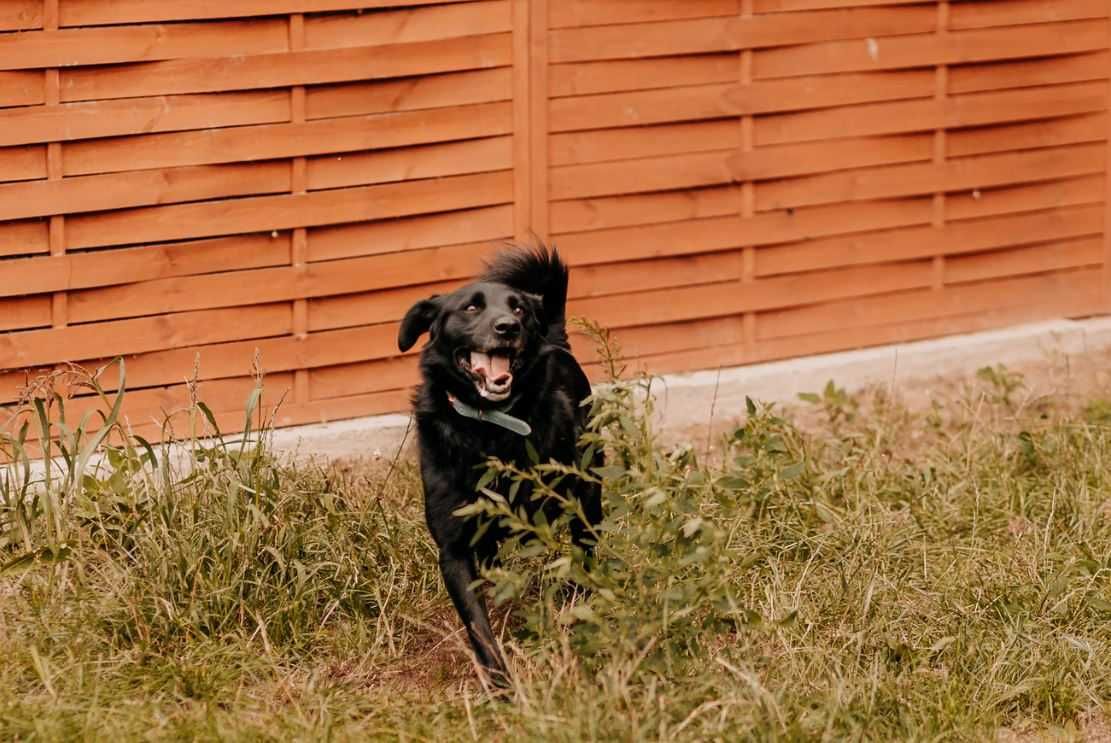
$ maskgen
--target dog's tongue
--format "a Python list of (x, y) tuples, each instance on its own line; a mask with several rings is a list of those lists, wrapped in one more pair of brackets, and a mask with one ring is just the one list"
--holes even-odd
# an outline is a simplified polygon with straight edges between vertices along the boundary
[(509, 357), (501, 354), (488, 354), (472, 350), (470, 357), (471, 368), (491, 381), (498, 382), (508, 375), (510, 363)]

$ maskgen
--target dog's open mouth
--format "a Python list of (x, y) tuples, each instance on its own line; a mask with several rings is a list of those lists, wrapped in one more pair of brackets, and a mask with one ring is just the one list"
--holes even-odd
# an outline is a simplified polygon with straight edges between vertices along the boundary
[(458, 361), (460, 365), (471, 377), (480, 396), (494, 402), (502, 401), (509, 397), (513, 379), (511, 370), (514, 357), (513, 349), (492, 349), (486, 352), (476, 350), (464, 351), (460, 353)]

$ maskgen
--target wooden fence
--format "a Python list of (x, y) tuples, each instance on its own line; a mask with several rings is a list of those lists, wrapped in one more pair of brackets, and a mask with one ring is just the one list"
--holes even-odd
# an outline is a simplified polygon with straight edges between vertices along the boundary
[(274, 392), (287, 391), (278, 423), (293, 424), (406, 409), (415, 356), (396, 355), (396, 324), (411, 302), (473, 275), (492, 241), (533, 233), (554, 240), (573, 266), (571, 311), (614, 329), (628, 356), (657, 372), (726, 366), (1109, 310), (1111, 241), (1108, 231), (1109, 2), (1105, 0), (360, 0), (8, 0), (0, 5), (0, 405), (17, 400), (30, 374), (71, 360), (91, 366), (120, 354), (128, 361), (128, 418), (148, 436), (161, 412), (180, 406), (197, 356), (202, 395), (228, 428), (238, 424), (256, 349)]

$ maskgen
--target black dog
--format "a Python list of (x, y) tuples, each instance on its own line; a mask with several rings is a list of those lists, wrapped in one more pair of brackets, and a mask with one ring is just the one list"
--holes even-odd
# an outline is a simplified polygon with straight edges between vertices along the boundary
[[(448, 294), (420, 301), (409, 310), (400, 327), (398, 344), (402, 352), (411, 348), (422, 333), (429, 332), (431, 338), (421, 353), (422, 382), (414, 397), (427, 524), (439, 550), (439, 562), (445, 585), (465, 626), (478, 660), (494, 684), (508, 683), (507, 668), (492, 631), (483, 599), (473, 589), (478, 565), (494, 560), (505, 533), (493, 524), (476, 540), (477, 524), (452, 513), (482, 495), (475, 489), (490, 455), (525, 468), (531, 463), (525, 442), (530, 440), (541, 462), (579, 463), (578, 439), (586, 424), (588, 412), (581, 404), (591, 393), (589, 381), (571, 353), (564, 320), (569, 271), (555, 250), (514, 248), (498, 254), (478, 280)], [(601, 521), (600, 489), (597, 485), (570, 478), (563, 482), (580, 503), (591, 527)], [(589, 525), (573, 521), (571, 534), (576, 543), (589, 552)], [(544, 506), (532, 502), (523, 484), (516, 498), (534, 511)]]

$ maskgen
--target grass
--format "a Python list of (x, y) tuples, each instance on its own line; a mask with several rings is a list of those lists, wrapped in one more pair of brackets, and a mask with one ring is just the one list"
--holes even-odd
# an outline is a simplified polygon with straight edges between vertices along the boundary
[[(983, 740), (999, 735), (1091, 736), (1111, 693), (1111, 405), (1095, 396), (1080, 405), (1022, 395), (1022, 376), (996, 366), (983, 371), (943, 404), (913, 411), (882, 390), (852, 396), (830, 384), (787, 412), (751, 403), (741, 426), (721, 437), (710, 453), (663, 445), (639, 394), (648, 380), (631, 380), (599, 392), (590, 442), (609, 451), (607, 468), (583, 475), (604, 479), (608, 513), (591, 565), (569, 545), (564, 520), (529, 524), (513, 508), (513, 481), (535, 478), (546, 498), (563, 470), (546, 465), (525, 472), (493, 464), (488, 485), (500, 494), (468, 517), (503, 519), (522, 538), (507, 546), (504, 566), (486, 575), (496, 624), (502, 632), (516, 679), (511, 701), (493, 701), (477, 681), (423, 525), (418, 475), (413, 462), (292, 464), (270, 454), (264, 437), (180, 436), (183, 468), (170, 449), (130, 437), (96, 377), (80, 381), (104, 400), (99, 422), (58, 423), (66, 401), (40, 385), (4, 445), (10, 460), (0, 498), (0, 739), (367, 740)], [(44, 431), (65, 459), (48, 480), (25, 468), (31, 427)], [(178, 430), (214, 434), (201, 402), (171, 419)], [(265, 432), (258, 393), (251, 393), (246, 419)]]

